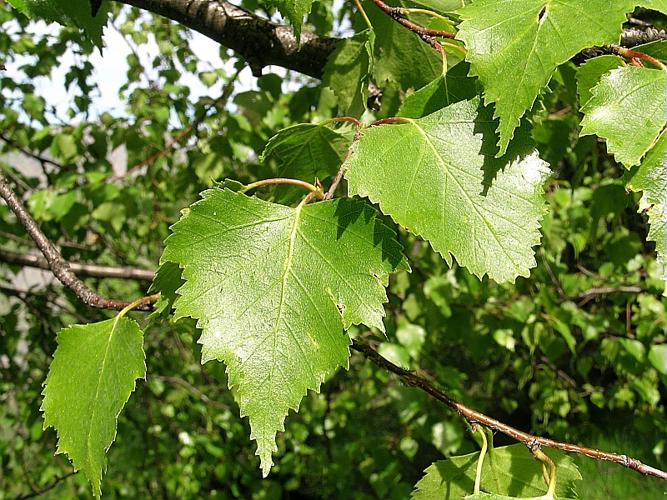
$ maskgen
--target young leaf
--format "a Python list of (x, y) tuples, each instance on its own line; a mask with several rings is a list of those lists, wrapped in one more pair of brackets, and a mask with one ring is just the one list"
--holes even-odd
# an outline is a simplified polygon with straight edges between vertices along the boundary
[(473, 98), (478, 92), (476, 79), (468, 77), (469, 63), (461, 62), (425, 86), (406, 97), (398, 113), (400, 117), (419, 118), (460, 101)]
[(479, 99), (457, 103), (420, 119), (408, 119), (406, 124), (380, 126), (366, 129), (346, 164), (346, 176), (351, 193), (367, 197), (379, 205), (381, 210), (412, 232), (428, 240), (451, 266), (452, 257), (480, 278), (486, 273), (497, 282), (514, 281), (517, 276), (528, 276), (530, 268), (536, 265), (532, 248), (540, 242), (539, 224), (544, 210), (543, 183), (548, 173), (548, 167), (538, 156), (525, 139), (514, 141), (512, 150), (502, 159), (494, 159), (492, 121), (481, 119), (478, 114)]
[[(278, 164), (278, 176), (301, 179), (312, 183), (316, 178), (322, 181), (326, 180), (338, 170), (351, 141), (349, 138), (323, 125), (309, 124), (298, 124), (282, 130), (268, 141), (262, 154), (261, 161), (265, 161), (269, 158), (274, 158)], [(290, 191), (288, 187), (282, 186), (276, 186), (276, 198), (284, 201)]]
[(283, 16), (289, 20), (293, 27), (296, 40), (300, 39), (301, 30), (304, 18), (310, 11), (312, 6), (313, 0), (271, 0), (271, 3), (276, 6)]
[(9, 0), (10, 4), (28, 17), (42, 19), (48, 22), (56, 22), (62, 25), (79, 27), (85, 31), (86, 35), (90, 37), (94, 44), (102, 48), (102, 31), (106, 24), (109, 11), (109, 2), (104, 2), (93, 17), (91, 4), (89, 0)]
[[(617, 43), (628, 12), (634, 10), (636, 4), (647, 3), (639, 0), (566, 0), (478, 0), (458, 11), (463, 19), (457, 37), (464, 42), (468, 50), (466, 59), (471, 63), (471, 75), (478, 76), (484, 88), (485, 103), (494, 102), (496, 107), (495, 116), (500, 118), (499, 133), (499, 154), (504, 154), (517, 126), (525, 112), (531, 108), (539, 92), (546, 86), (557, 67), (571, 58), (584, 48), (611, 43)], [(572, 19), (578, 19), (585, 23), (585, 29), (578, 23)]]
[(628, 168), (638, 164), (643, 156), (650, 150), (667, 122), (667, 72), (662, 70), (625, 66), (613, 70), (602, 77), (599, 84), (592, 89), (592, 97), (582, 109), (583, 115), (581, 135), (595, 134), (607, 140), (607, 150), (615, 156), (616, 160)]
[[(627, 189), (634, 191), (644, 191), (640, 203), (640, 210), (646, 210), (648, 213), (650, 229), (649, 230), (648, 239), (656, 242), (657, 260), (663, 281), (667, 286), (667, 207), (665, 195), (667, 191), (667, 131), (663, 131), (655, 146), (646, 157), (637, 171), (633, 176), (628, 184)], [(663, 294), (667, 296), (667, 288)]]
[(336, 48), (329, 58), (325, 66), (321, 86), (330, 88), (336, 96), (339, 114), (344, 114), (354, 116), (361, 116), (365, 109), (368, 92), (368, 83), (373, 63), (373, 48), (375, 41), (375, 35), (372, 30), (366, 29), (338, 43)]
[[(485, 457), (482, 469), (481, 488), (485, 493), (515, 497), (539, 497), (544, 495), (547, 489), (543, 479), (541, 463), (531, 454), (523, 444), (516, 444), (508, 446), (495, 448)], [(459, 499), (472, 495), (479, 452), (466, 455), (451, 457), (450, 459), (436, 462), (426, 469), (424, 477), (418, 482), (412, 495), (412, 500), (437, 500)], [(556, 498), (575, 497), (575, 483), (582, 478), (572, 458), (561, 452), (551, 449), (547, 453), (557, 466)]]
[(179, 262), (186, 282), (178, 291), (180, 297), (175, 301), (176, 317), (190, 316), (197, 319), (201, 329), (202, 363), (215, 358), (227, 364), (230, 388), (234, 388), (242, 416), (248, 416), (264, 475), (268, 474), (276, 448), (275, 435), (284, 428), (284, 420), (290, 409), (296, 410), (308, 389), (319, 390), (320, 385), (336, 368), (347, 364), (350, 340), (342, 331), (353, 324), (365, 324), (382, 330), (383, 305), (389, 273), (407, 266), (393, 232), (377, 220), (375, 210), (360, 201), (338, 200), (288, 207), (225, 190), (213, 189), (202, 193), (203, 199), (190, 207), (173, 227), (173, 233), (167, 240), (163, 261)]
[(51, 426), (58, 432), (58, 453), (66, 453), (76, 469), (82, 470), (90, 482), (95, 496), (101, 497), (101, 479), (105, 461), (105, 454), (115, 439), (117, 418), (135, 387), (136, 379), (145, 378), (146, 370), (143, 343), (143, 333), (136, 322), (125, 317), (118, 317), (97, 323), (71, 326), (60, 331), (57, 338), (58, 344), (44, 385), (42, 409), (44, 416), (44, 428)]

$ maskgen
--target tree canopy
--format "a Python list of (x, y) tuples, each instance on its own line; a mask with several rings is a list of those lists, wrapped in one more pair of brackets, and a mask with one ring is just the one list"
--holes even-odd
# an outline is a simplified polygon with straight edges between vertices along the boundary
[(665, 394), (667, 383), (667, 0), (394, 0), (229, 2), (214, 0), (9, 0), (0, 4), (0, 246), (0, 498), (62, 497), (369, 498), (662, 498), (667, 484)]

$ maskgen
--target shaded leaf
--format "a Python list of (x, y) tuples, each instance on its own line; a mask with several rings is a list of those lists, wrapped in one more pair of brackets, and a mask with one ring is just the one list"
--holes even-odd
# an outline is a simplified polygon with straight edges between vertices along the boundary
[(478, 92), (476, 80), (468, 76), (469, 64), (465, 62), (461, 62), (422, 88), (407, 96), (399, 110), (398, 115), (411, 118), (419, 118), (434, 112), (456, 102), (473, 98)]
[(379, 205), (382, 211), (412, 232), (428, 240), (451, 266), (452, 257), (480, 278), (486, 274), (498, 282), (513, 281), (518, 276), (528, 276), (530, 268), (536, 265), (532, 248), (540, 242), (539, 224), (544, 210), (543, 184), (549, 169), (525, 139), (513, 142), (513, 148), (505, 158), (494, 159), (493, 122), (478, 115), (479, 99), (457, 103), (420, 119), (408, 119), (406, 124), (380, 126), (366, 129), (346, 164), (350, 193), (367, 197)]
[[(384, 88), (383, 82), (394, 82), (403, 90), (421, 88), (442, 74), (443, 63), (441, 55), (414, 33), (400, 25), (370, 2), (363, 2), (377, 36), (374, 46), (374, 55), (373, 78), (380, 88)], [(410, 3), (404, 0), (399, 0), (391, 4), (396, 7), (412, 7)]]
[(83, 29), (86, 33), (98, 47), (102, 48), (102, 32), (107, 20), (109, 9), (109, 2), (103, 3), (101, 8), (96, 9), (95, 15), (93, 15), (90, 0), (9, 0), (10, 4), (28, 17), (42, 19), (48, 22), (55, 22), (67, 26), (75, 26)]
[[(534, 457), (522, 443), (492, 449), (485, 457), (482, 469), (481, 488), (486, 495), (478, 498), (495, 498), (487, 494), (514, 497), (538, 497), (544, 495), (547, 489), (543, 479), (541, 462)], [(415, 500), (477, 498), (472, 496), (479, 451), (468, 455), (451, 457), (450, 459), (436, 462), (426, 469), (424, 477), (418, 482), (412, 495)], [(545, 451), (557, 466), (556, 497), (575, 497), (575, 483), (582, 479), (577, 467), (571, 457), (555, 450)]]
[[(277, 173), (279, 177), (288, 177), (313, 182), (317, 179), (323, 181), (327, 179), (338, 170), (351, 140), (347, 137), (323, 125), (309, 124), (298, 124), (280, 131), (268, 141), (262, 154), (261, 161), (265, 161), (269, 158), (275, 159), (278, 165)], [(283, 201), (290, 191), (290, 187), (282, 186), (276, 186), (276, 197)]]
[(339, 113), (354, 116), (361, 116), (366, 107), (366, 103), (368, 92), (368, 83), (373, 63), (373, 48), (375, 41), (375, 35), (372, 30), (366, 29), (349, 38), (340, 41), (326, 63), (322, 79), (322, 86), (330, 88), (336, 96)]

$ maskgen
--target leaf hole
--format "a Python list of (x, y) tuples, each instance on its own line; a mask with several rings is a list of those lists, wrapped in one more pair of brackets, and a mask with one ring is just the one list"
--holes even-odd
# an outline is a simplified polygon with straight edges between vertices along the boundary
[(546, 16), (547, 12), (547, 7), (546, 5), (542, 7), (542, 8), (538, 14), (538, 24), (541, 24)]

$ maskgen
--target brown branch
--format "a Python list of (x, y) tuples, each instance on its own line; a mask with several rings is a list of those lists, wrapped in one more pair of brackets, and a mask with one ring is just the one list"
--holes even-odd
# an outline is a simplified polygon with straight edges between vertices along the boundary
[(612, 53), (626, 58), (637, 59), (645, 61), (651, 64), (657, 68), (662, 70), (667, 71), (667, 68), (662, 62), (648, 54), (638, 51), (618, 46), (611, 46)]
[(153, 376), (156, 380), (160, 380), (175, 386), (178, 386), (190, 392), (205, 404), (220, 410), (228, 410), (228, 406), (210, 398), (203, 392), (185, 380), (181, 378), (173, 376), (166, 376), (159, 375)]
[(246, 60), (256, 76), (261, 75), (262, 68), (268, 65), (276, 65), (318, 78), (322, 75), (324, 67), (328, 57), (334, 49), (338, 40), (333, 38), (322, 37), (310, 32), (302, 32), (298, 43), (291, 28), (273, 23), (237, 6), (222, 0), (215, 1), (205, 0), (116, 0), (117, 2), (134, 6), (171, 19), (199, 32), (236, 52)]
[[(119, 3), (130, 5), (171, 19), (199, 32), (238, 53), (249, 63), (255, 75), (261, 74), (261, 67), (273, 64), (317, 78), (321, 77), (328, 58), (335, 48), (340, 39), (322, 36), (309, 32), (302, 33), (298, 44), (291, 28), (273, 23), (252, 13), (223, 0), (115, 0)], [(624, 31), (621, 36), (621, 46), (632, 47), (653, 41), (667, 39), (667, 32), (653, 28), (644, 30), (633, 28)], [(416, 25), (419, 36), (434, 37), (440, 36), (450, 38), (452, 34), (438, 30), (432, 30)], [(601, 54), (600, 49), (586, 49), (579, 57), (591, 57), (587, 51), (596, 50)], [(407, 29), (412, 29), (403, 22)]]
[[(10, 186), (5, 176), (0, 171), (0, 195), (31, 237), (44, 256), (52, 272), (61, 283), (72, 290), (83, 302), (92, 307), (120, 310), (128, 306), (131, 302), (104, 298), (99, 295), (89, 288), (73, 273), (68, 264), (63, 258), (55, 247), (41, 230), (35, 221), (25, 208)], [(148, 310), (152, 308), (150, 304), (143, 304), (137, 309)]]
[(644, 290), (641, 287), (633, 285), (627, 285), (629, 286), (607, 287), (600, 287), (592, 288), (583, 292), (577, 296), (578, 304), (580, 306), (584, 305), (597, 296), (619, 293), (630, 293), (635, 294), (640, 293)]
[(373, 0), (373, 3), (384, 12), (401, 25), (421, 36), (440, 37), (453, 39), (455, 37), (455, 33), (441, 30), (426, 28), (405, 18), (400, 7), (393, 7), (380, 0)]
[[(79, 275), (100, 278), (115, 278), (128, 279), (151, 282), (155, 276), (153, 271), (129, 267), (121, 267), (107, 266), (74, 262), (69, 261), (68, 266), (73, 273)], [(26, 254), (0, 249), (0, 262), (37, 268), (47, 270), (51, 269), (49, 263), (42, 256), (31, 254)]]
[(69, 473), (61, 476), (56, 477), (51, 483), (40, 490), (33, 491), (30, 493), (22, 495), (17, 497), (16, 500), (23, 500), (43, 495), (57, 486), (61, 482), (76, 474), (79, 471), (73, 471)]
[(50, 164), (58, 169), (63, 170), (67, 167), (55, 161), (45, 157), (37, 154), (21, 146), (12, 139), (2, 132), (0, 132), (0, 139), (10, 146), (16, 149), (25, 155), (43, 164)]
[(380, 367), (397, 375), (408, 385), (415, 387), (425, 392), (434, 398), (442, 402), (455, 411), (472, 424), (479, 424), (504, 434), (516, 440), (525, 444), (531, 449), (542, 446), (580, 454), (599, 460), (611, 461), (641, 473), (645, 475), (667, 480), (667, 472), (647, 465), (636, 459), (623, 455), (601, 451), (537, 436), (526, 433), (479, 412), (453, 399), (432, 385), (428, 380), (416, 373), (404, 369), (394, 364), (382, 356), (369, 345), (353, 340), (352, 347)]
[(662, 40), (667, 40), (667, 31), (654, 28), (641, 29), (632, 28), (623, 31), (621, 35), (621, 46), (628, 48), (631, 48), (640, 45)]

